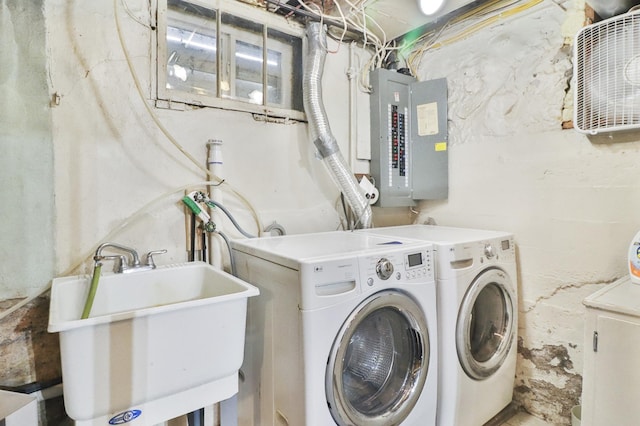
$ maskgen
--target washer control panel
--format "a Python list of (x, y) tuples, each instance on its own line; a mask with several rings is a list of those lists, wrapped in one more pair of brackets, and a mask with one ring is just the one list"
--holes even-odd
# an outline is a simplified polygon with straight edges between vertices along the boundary
[[(293, 280), (297, 282), (308, 283), (301, 286), (300, 309), (310, 310), (335, 304), (337, 298), (362, 297), (362, 292), (373, 292), (386, 288), (399, 288), (406, 285), (435, 284), (435, 260), (432, 243), (395, 243), (361, 251), (351, 256), (335, 256), (313, 259), (300, 263), (299, 277)], [(294, 269), (291, 274), (296, 274)]]
[(430, 279), (435, 279), (434, 266), (432, 261), (433, 253), (430, 249), (429, 251), (424, 251), (408, 253), (405, 254), (405, 266), (404, 271), (406, 279), (419, 278), (424, 276)]
[(412, 250), (405, 247), (401, 250), (375, 255), (366, 255), (361, 257), (361, 271), (363, 274), (363, 283), (370, 287), (374, 286), (377, 283), (393, 283), (403, 281), (409, 283), (431, 281), (435, 279), (434, 265), (433, 260), (433, 252), (430, 246), (427, 250), (423, 246)]

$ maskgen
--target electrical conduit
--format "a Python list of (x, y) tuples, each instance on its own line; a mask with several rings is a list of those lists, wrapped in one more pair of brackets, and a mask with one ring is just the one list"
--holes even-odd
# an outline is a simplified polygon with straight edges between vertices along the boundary
[(326, 30), (322, 24), (316, 22), (312, 22), (307, 25), (308, 48), (307, 61), (304, 71), (303, 87), (304, 107), (310, 127), (311, 137), (330, 174), (344, 195), (346, 200), (355, 215), (357, 228), (370, 228), (372, 224), (372, 212), (368, 201), (363, 194), (355, 177), (348, 166), (331, 131), (322, 100), (322, 92), (321, 81), (327, 50)]

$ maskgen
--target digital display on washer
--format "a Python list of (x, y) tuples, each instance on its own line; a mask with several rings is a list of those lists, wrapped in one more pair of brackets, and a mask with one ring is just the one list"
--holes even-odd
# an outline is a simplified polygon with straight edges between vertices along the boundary
[(407, 256), (408, 264), (409, 268), (417, 266), (422, 265), (422, 253), (415, 253), (413, 254), (408, 254)]

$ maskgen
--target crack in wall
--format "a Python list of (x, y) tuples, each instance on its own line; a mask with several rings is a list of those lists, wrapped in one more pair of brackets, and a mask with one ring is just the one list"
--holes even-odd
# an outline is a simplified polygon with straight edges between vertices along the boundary
[[(590, 17), (590, 13), (584, 1), (573, 1), (568, 8), (558, 4), (565, 12), (566, 16), (562, 26), (562, 33), (565, 39), (564, 44), (560, 50), (569, 52), (570, 61), (572, 62), (573, 52), (573, 36), (585, 25), (591, 23)], [(565, 96), (562, 108), (562, 129), (570, 129), (574, 127), (573, 120), (574, 106), (574, 89), (572, 85), (573, 75), (573, 63), (571, 67), (565, 71), (565, 76), (567, 83), (565, 89)]]
[(559, 51), (566, 53), (572, 64), (571, 68), (565, 70), (564, 77), (566, 81), (565, 90), (565, 94), (561, 114), (562, 120), (561, 125), (562, 129), (573, 129), (574, 100), (573, 74), (572, 46), (565, 44)]
[(566, 284), (555, 288), (550, 294), (539, 296), (529, 307), (521, 312), (528, 313), (535, 309), (540, 302), (551, 299), (560, 292), (565, 290), (582, 288), (582, 287), (590, 285), (606, 285), (611, 284), (616, 281), (623, 277), (616, 277), (610, 280), (589, 282), (577, 283)]

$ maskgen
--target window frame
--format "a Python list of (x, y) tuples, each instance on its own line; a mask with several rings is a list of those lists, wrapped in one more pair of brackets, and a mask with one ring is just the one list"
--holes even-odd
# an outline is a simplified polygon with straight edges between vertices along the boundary
[[(236, 0), (182, 0), (200, 7), (215, 10), (216, 14), (216, 80), (215, 97), (211, 95), (202, 95), (177, 89), (167, 89), (167, 63), (169, 55), (166, 42), (167, 34), (167, 0), (157, 0), (157, 27), (155, 33), (156, 56), (155, 65), (155, 97), (157, 105), (172, 108), (178, 104), (183, 104), (247, 112), (261, 115), (303, 121), (307, 121), (304, 112), (293, 109), (294, 104), (291, 91), (293, 77), (297, 71), (303, 73), (306, 47), (306, 40), (303, 27), (297, 23), (261, 9), (243, 4)], [(277, 50), (283, 58), (291, 59), (291, 74), (282, 73), (282, 103), (288, 102), (293, 108), (280, 107), (269, 103), (267, 91), (268, 65), (264, 61), (262, 67), (263, 71), (262, 80), (263, 95), (262, 104), (252, 103), (232, 97), (223, 96), (220, 89), (220, 78), (227, 72), (235, 77), (235, 61), (232, 56), (229, 65), (231, 71), (223, 71), (222, 67), (228, 65), (221, 63), (220, 47), (223, 35), (222, 14), (230, 14), (242, 19), (260, 23), (263, 27), (261, 47), (265, 57), (270, 49), (275, 51), (274, 47), (288, 47), (285, 43), (275, 38), (266, 37), (270, 29), (301, 39), (302, 70), (292, 62), (295, 55), (292, 49)], [(242, 33), (238, 31), (229, 38), (247, 41), (237, 35)], [(235, 78), (233, 79), (231, 93), (235, 93)], [(234, 46), (228, 46), (232, 51)], [(299, 75), (300, 81), (304, 76)], [(183, 106), (176, 109), (184, 109)]]

